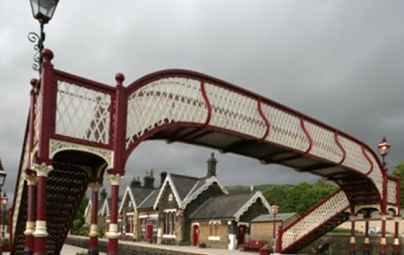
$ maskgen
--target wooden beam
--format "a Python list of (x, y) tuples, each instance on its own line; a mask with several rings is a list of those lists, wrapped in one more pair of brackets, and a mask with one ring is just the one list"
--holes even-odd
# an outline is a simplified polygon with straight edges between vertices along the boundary
[(227, 153), (233, 151), (237, 151), (238, 148), (241, 147), (252, 145), (257, 143), (257, 140), (240, 140), (235, 142), (234, 142), (229, 145), (226, 146), (222, 149), (221, 150), (222, 153)]

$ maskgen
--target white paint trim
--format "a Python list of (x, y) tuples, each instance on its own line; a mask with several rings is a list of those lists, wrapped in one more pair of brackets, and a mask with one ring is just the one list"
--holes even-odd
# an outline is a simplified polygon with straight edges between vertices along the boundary
[(221, 239), (221, 237), (219, 236), (208, 236), (208, 240), (211, 241), (220, 241)]
[(258, 191), (234, 214), (236, 221), (239, 221), (240, 217), (260, 198), (265, 208), (267, 209), (268, 213), (271, 213), (271, 207), (263, 195), (262, 192)]
[(175, 239), (176, 237), (176, 235), (174, 234), (163, 234), (162, 237), (166, 239)]
[(195, 225), (199, 227), (200, 225), (200, 223), (198, 222), (193, 222), (191, 225), (192, 227), (195, 226)]
[(178, 206), (179, 206), (183, 203), (182, 202), (178, 193), (175, 186), (170, 174), (168, 173), (161, 188), (154, 204), (153, 209), (156, 210), (158, 206), (158, 204), (165, 189), (167, 185), (170, 185), (172, 191), (176, 200)]
[(211, 220), (207, 223), (210, 225), (221, 225), (222, 224), (221, 220)]
[(127, 211), (126, 216), (134, 216), (135, 213), (133, 212), (128, 212)]
[(166, 213), (175, 212), (178, 210), (176, 209), (164, 209), (163, 212)]
[(240, 226), (247, 226), (247, 228), (250, 224), (247, 222), (238, 222), (237, 225)]
[(108, 201), (108, 197), (106, 197), (99, 213), (100, 216), (103, 216), (108, 217), (109, 215), (110, 210), (109, 209)]
[(181, 204), (181, 208), (184, 209), (185, 209), (187, 205), (197, 198), (200, 194), (207, 190), (209, 187), (215, 183), (219, 186), (223, 193), (227, 195), (229, 194), (227, 190), (219, 181), (216, 176), (213, 176), (205, 180), (205, 183), (195, 191), (194, 190), (195, 187), (200, 181), (197, 182), (191, 191), (187, 195), (184, 199), (183, 203)]

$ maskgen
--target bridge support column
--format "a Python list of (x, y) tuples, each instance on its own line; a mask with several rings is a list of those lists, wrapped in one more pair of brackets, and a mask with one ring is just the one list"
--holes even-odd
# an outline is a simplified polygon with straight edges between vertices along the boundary
[(120, 233), (118, 231), (118, 205), (119, 185), (121, 177), (119, 174), (109, 174), (108, 178), (111, 186), (111, 199), (110, 218), (110, 222), (108, 231), (106, 235), (109, 240), (108, 241), (108, 255), (117, 255), (118, 253), (118, 238), (120, 237)]
[(393, 245), (393, 254), (396, 255), (400, 255), (400, 250), (401, 248), (399, 236), (399, 225), (401, 218), (402, 217), (398, 216), (394, 218), (395, 222), (394, 242)]
[(355, 227), (355, 217), (353, 216), (352, 215), (350, 219), (351, 223), (351, 234), (350, 241), (351, 251), (351, 255), (356, 255), (356, 244)]
[(367, 218), (365, 218), (365, 233), (363, 249), (363, 255), (370, 255), (370, 246), (369, 229), (369, 219)]
[(379, 254), (382, 255), (386, 255), (387, 253), (387, 247), (386, 230), (386, 216), (387, 215), (383, 214), (381, 216), (381, 231), (380, 246), (380, 250)]
[(26, 173), (25, 178), (27, 182), (28, 189), (27, 200), (27, 217), (26, 228), (24, 232), (25, 238), (24, 250), (24, 254), (28, 255), (32, 255), (34, 251), (34, 239), (33, 235), (35, 228), (35, 214), (34, 209), (36, 185), (36, 177), (32, 174), (30, 174)]
[(98, 194), (100, 185), (96, 182), (94, 183), (90, 183), (91, 197), (91, 221), (89, 233), (89, 245), (88, 254), (91, 255), (97, 255), (99, 254), (98, 247)]
[(36, 217), (35, 230), (33, 234), (34, 238), (34, 255), (44, 255), (47, 253), (46, 246), (46, 242), (48, 234), (47, 230), (46, 211), (46, 183), (49, 172), (52, 170), (52, 167), (45, 164), (34, 164), (33, 169), (37, 175), (36, 210)]

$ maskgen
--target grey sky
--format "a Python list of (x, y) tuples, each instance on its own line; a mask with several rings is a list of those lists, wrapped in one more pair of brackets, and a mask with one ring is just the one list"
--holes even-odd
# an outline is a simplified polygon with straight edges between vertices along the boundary
[[(353, 135), (373, 146), (385, 135), (391, 140), (393, 147), (389, 163), (395, 164), (404, 159), (404, 84), (404, 28), (404, 1), (368, 1), (319, 0), (315, 1), (267, 0), (169, 0), (127, 0), (115, 1), (93, 0), (61, 0), (53, 21), (46, 27), (47, 35), (46, 46), (55, 51), (54, 65), (58, 68), (113, 85), (115, 73), (119, 71), (125, 74), (129, 83), (141, 76), (159, 69), (172, 68), (192, 69), (224, 79), (304, 112)], [(26, 33), (39, 29), (36, 23), (32, 18), (28, 1), (0, 1), (0, 69), (1, 95), (0, 154), (9, 174), (7, 188), (10, 192), (14, 185), (28, 106), (29, 80), (36, 75), (31, 69), (33, 51), (32, 46), (26, 39)], [(174, 172), (196, 175), (205, 175), (205, 162), (211, 150), (180, 144), (167, 145), (163, 142), (151, 142), (141, 146), (133, 155), (128, 166), (128, 175), (143, 175), (144, 170), (151, 168), (169, 170)], [(304, 180), (314, 180), (311, 176), (300, 174), (285, 168), (262, 166), (257, 161), (226, 154), (219, 154), (219, 175), (226, 184), (293, 183)]]

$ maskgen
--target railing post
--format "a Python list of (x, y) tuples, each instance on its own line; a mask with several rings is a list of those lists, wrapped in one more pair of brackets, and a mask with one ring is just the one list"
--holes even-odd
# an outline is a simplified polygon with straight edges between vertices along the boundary
[(33, 235), (35, 228), (35, 210), (34, 212), (35, 204), (36, 181), (36, 177), (32, 172), (31, 174), (25, 173), (25, 177), (27, 184), (28, 188), (27, 201), (27, 217), (26, 228), (24, 232), (25, 236), (25, 239), (24, 254), (28, 255), (32, 255), (34, 251), (34, 242)]
[(46, 205), (47, 196), (46, 191), (46, 185), (48, 174), (52, 170), (52, 166), (47, 165), (44, 163), (40, 165), (38, 164), (33, 164), (33, 171), (35, 171), (37, 176), (36, 206), (36, 219), (35, 230), (33, 234), (34, 238), (34, 255), (45, 255), (47, 252), (46, 246), (46, 242), (48, 235), (47, 228)]
[(370, 246), (369, 229), (369, 216), (367, 215), (366, 214), (364, 219), (365, 221), (365, 233), (363, 249), (363, 255), (370, 255)]
[(388, 197), (387, 190), (387, 182), (388, 182), (386, 170), (383, 174), (383, 193), (381, 205), (381, 229), (380, 248), (380, 252), (379, 250), (380, 255), (386, 255), (387, 251), (386, 252), (387, 248), (386, 229), (386, 225), (387, 207), (387, 195)]
[(350, 218), (351, 224), (351, 235), (350, 239), (351, 251), (351, 255), (356, 255), (356, 240), (355, 220), (355, 216), (352, 214)]
[(120, 236), (120, 234), (118, 230), (118, 205), (119, 187), (121, 176), (118, 174), (109, 174), (108, 176), (111, 187), (111, 197), (110, 220), (109, 229), (106, 235), (109, 238), (108, 243), (108, 255), (117, 255), (118, 253), (118, 239)]
[(55, 125), (55, 121), (56, 103), (55, 105), (56, 100), (55, 91), (56, 89), (54, 85), (54, 71), (52, 62), (51, 62), (54, 56), (52, 51), (48, 49), (45, 49), (42, 54), (43, 58), (40, 92), (41, 102), (40, 114), (41, 118), (40, 122), (39, 139), (39, 148), (36, 160), (40, 164), (45, 163), (49, 165), (51, 164), (51, 160), (49, 157), (49, 144), (50, 136), (54, 131)]
[(114, 121), (114, 128), (113, 147), (114, 153), (113, 168), (109, 170), (109, 175), (108, 175), (111, 187), (111, 194), (110, 223), (107, 235), (108, 239), (108, 255), (118, 255), (118, 239), (120, 235), (118, 231), (118, 207), (119, 185), (121, 177), (124, 173), (124, 169), (126, 160), (125, 150), (126, 132), (127, 106), (127, 92), (123, 84), (125, 78), (123, 74), (119, 73), (114, 77), (117, 83), (115, 97), (113, 117)]
[(89, 234), (89, 245), (88, 254), (91, 255), (97, 255), (99, 254), (98, 247), (98, 194), (100, 185), (98, 182), (94, 182), (89, 184), (90, 189), (91, 193), (91, 209), (90, 207), (91, 220)]
[(276, 240), (275, 253), (281, 253), (282, 249), (282, 245), (283, 231), (283, 223), (281, 220), (279, 227), (278, 226), (278, 231)]

